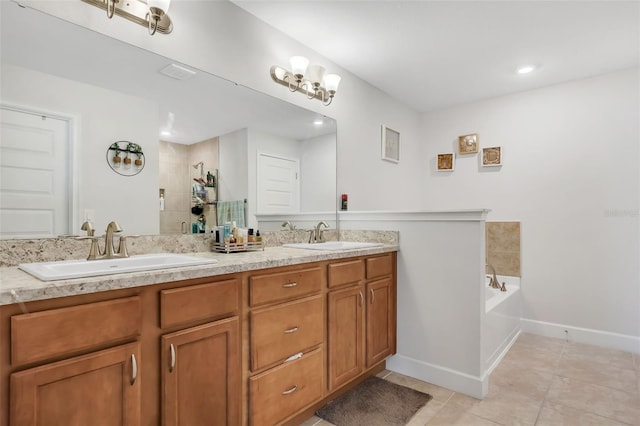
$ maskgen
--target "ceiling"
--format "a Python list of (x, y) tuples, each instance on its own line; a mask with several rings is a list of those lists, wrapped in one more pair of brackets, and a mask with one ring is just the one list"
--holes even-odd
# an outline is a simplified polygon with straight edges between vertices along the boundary
[[(237, 5), (369, 83), (420, 112), (425, 112), (596, 75), (639, 65), (640, 45), (640, 1), (634, 1), (397, 1), (339, 1), (301, 0), (289, 1), (249, 0), (231, 0)], [(538, 69), (522, 76), (515, 71), (523, 64), (534, 64)], [(347, 78), (340, 84), (348, 84)]]

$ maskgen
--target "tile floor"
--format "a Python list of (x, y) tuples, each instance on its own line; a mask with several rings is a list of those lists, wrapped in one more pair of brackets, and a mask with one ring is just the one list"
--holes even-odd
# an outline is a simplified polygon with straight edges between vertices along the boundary
[[(640, 355), (615, 350), (522, 333), (490, 377), (489, 384), (489, 393), (483, 401), (440, 387), (389, 371), (381, 372), (380, 377), (430, 394), (434, 397), (429, 403), (415, 414), (408, 424), (412, 426), (458, 425), (463, 426), (529, 425), (544, 426), (606, 426), (629, 425), (640, 426)], [(314, 416), (306, 421), (303, 426), (331, 426), (328, 422)]]

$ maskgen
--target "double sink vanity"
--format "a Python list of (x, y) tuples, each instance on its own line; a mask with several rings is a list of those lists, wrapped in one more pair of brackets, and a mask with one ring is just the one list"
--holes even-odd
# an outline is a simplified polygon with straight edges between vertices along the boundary
[[(42, 281), (13, 266), (0, 268), (0, 406), (7, 407), (0, 418), (0, 426), (44, 424), (87, 425), (99, 418), (104, 425), (258, 425), (299, 424), (324, 404), (384, 367), (385, 359), (396, 351), (396, 244), (331, 242), (311, 244), (299, 243), (266, 248), (262, 251), (226, 254), (209, 252), (143, 255), (122, 259), (53, 262), (37, 273), (26, 264), (20, 267), (51, 281)], [(103, 274), (117, 264), (118, 273)]]

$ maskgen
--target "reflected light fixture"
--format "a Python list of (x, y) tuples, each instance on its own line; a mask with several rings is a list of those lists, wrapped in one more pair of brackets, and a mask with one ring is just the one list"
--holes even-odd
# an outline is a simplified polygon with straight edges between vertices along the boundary
[(147, 27), (150, 35), (154, 35), (157, 32), (164, 34), (168, 34), (172, 32), (173, 27), (172, 22), (167, 13), (170, 5), (170, 0), (148, 0), (144, 1), (140, 0), (81, 0), (84, 2), (105, 10), (109, 19), (117, 15), (143, 26)]
[(276, 65), (271, 67), (271, 77), (275, 82), (288, 87), (291, 92), (299, 92), (304, 94), (310, 99), (319, 99), (326, 107), (331, 103), (336, 93), (341, 77), (336, 74), (325, 74), (325, 68), (319, 65), (309, 65), (309, 60), (302, 56), (292, 56), (290, 60), (291, 71)]

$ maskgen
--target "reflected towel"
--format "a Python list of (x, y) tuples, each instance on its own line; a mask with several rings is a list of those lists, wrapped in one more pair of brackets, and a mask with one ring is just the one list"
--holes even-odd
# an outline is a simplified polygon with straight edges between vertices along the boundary
[(236, 222), (236, 226), (241, 228), (245, 226), (245, 204), (244, 200), (238, 200), (234, 201), (219, 201), (217, 204), (217, 222), (220, 226), (226, 222)]

